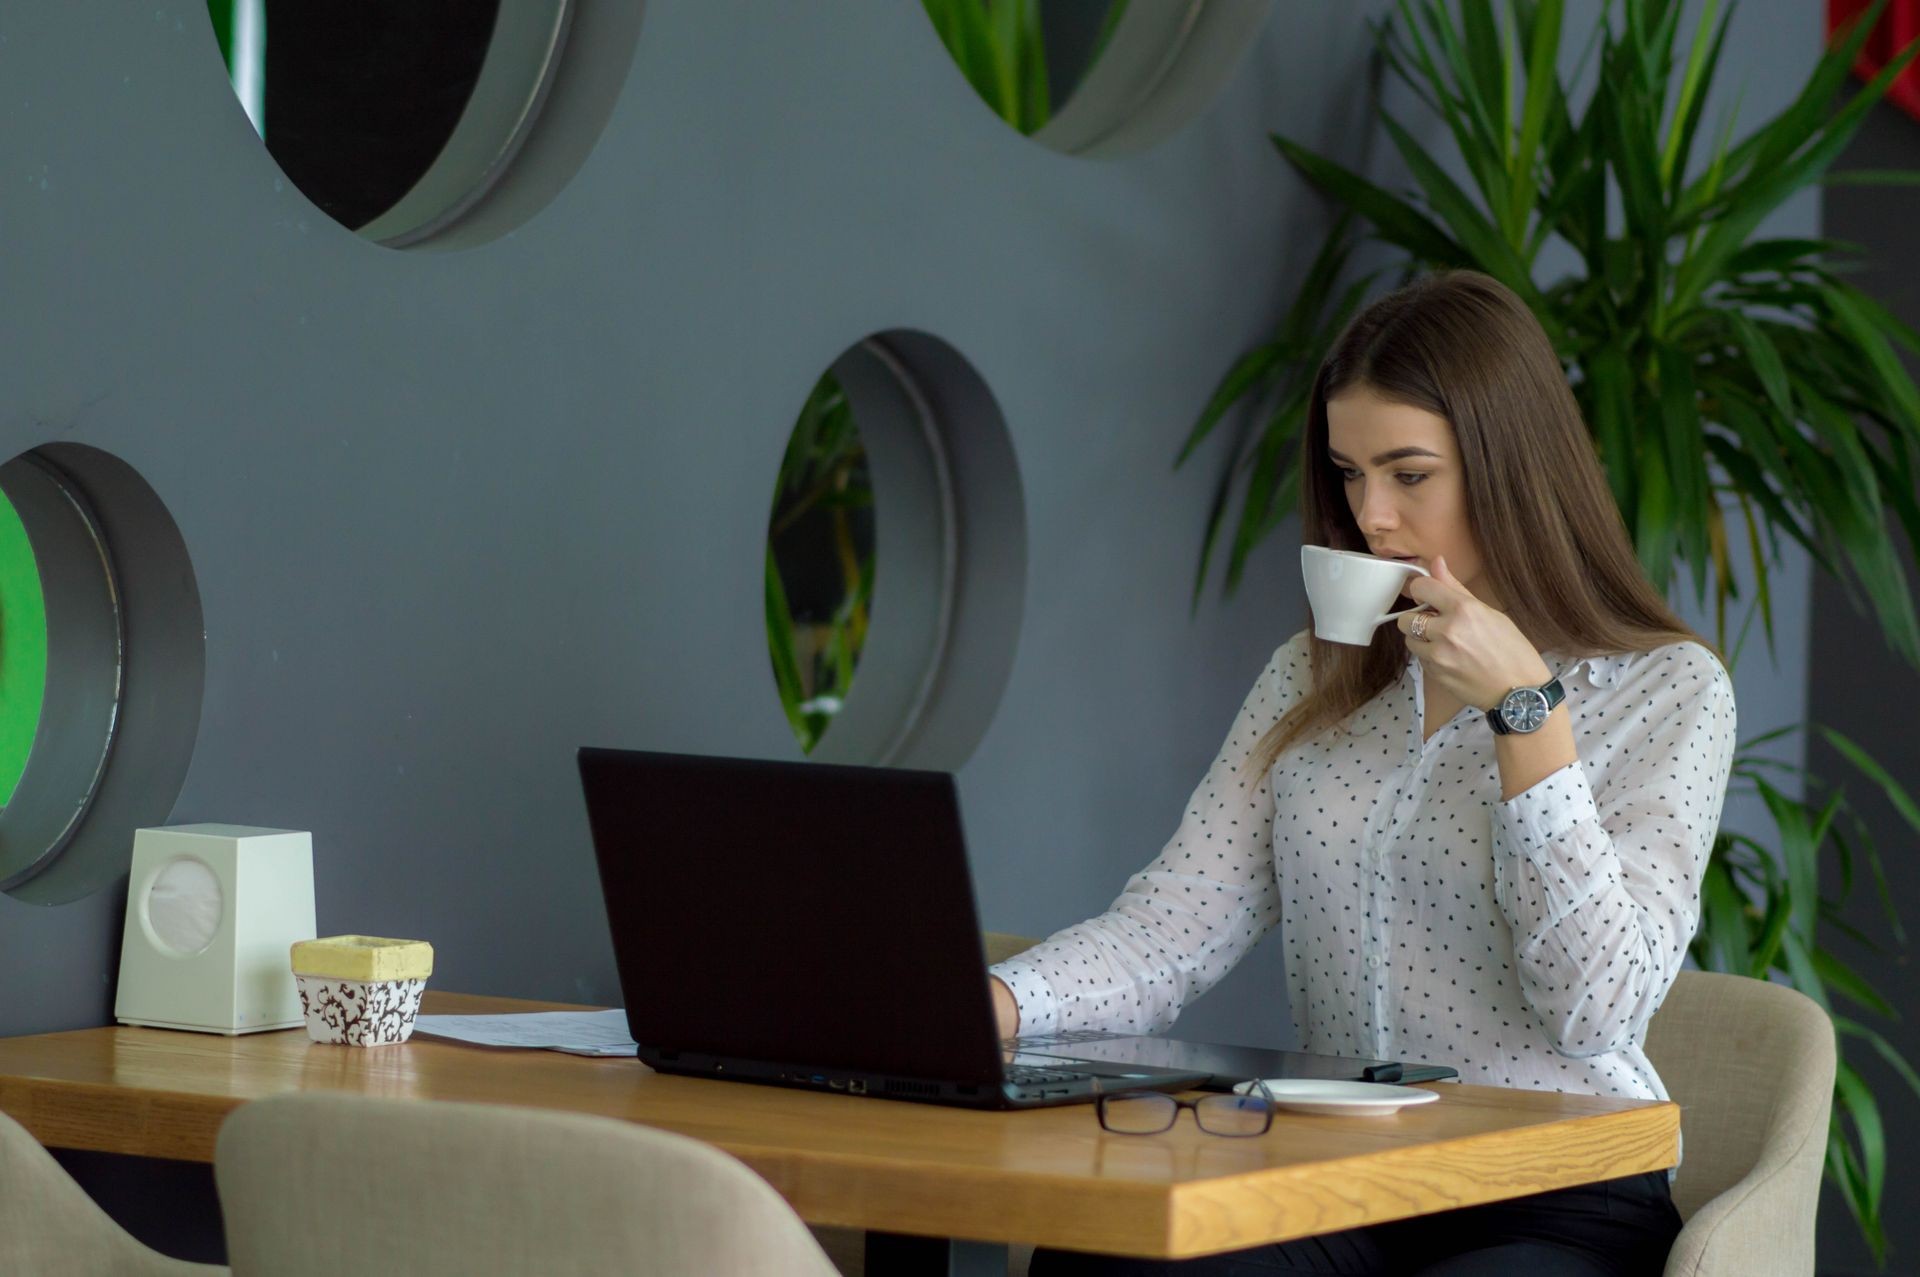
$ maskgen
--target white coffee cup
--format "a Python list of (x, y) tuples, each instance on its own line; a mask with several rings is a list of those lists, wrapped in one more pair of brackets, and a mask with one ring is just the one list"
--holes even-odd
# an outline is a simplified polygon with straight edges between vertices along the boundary
[(1301, 568), (1312, 611), (1315, 635), (1326, 641), (1369, 647), (1376, 627), (1421, 608), (1417, 607), (1391, 613), (1384, 610), (1401, 595), (1413, 575), (1429, 576), (1428, 571), (1418, 565), (1358, 552), (1336, 550), (1314, 545), (1301, 546)]

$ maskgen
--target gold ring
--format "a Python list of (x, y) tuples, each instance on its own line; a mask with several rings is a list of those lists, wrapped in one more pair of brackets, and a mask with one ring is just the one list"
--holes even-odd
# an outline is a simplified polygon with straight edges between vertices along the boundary
[(1425, 641), (1427, 625), (1435, 614), (1428, 611), (1417, 612), (1410, 626), (1411, 637)]

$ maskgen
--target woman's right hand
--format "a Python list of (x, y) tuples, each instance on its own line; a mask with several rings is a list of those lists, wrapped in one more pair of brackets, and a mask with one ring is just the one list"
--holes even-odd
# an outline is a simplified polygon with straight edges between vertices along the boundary
[(998, 978), (989, 976), (989, 985), (998, 1035), (1003, 1040), (1018, 1036), (1019, 1014), (1017, 1002), (1008, 986)]

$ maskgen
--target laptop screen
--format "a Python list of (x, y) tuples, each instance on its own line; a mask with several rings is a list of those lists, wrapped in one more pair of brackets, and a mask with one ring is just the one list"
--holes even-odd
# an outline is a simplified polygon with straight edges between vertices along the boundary
[(582, 748), (579, 764), (631, 1033), (644, 1048), (992, 1085), (1001, 1077), (979, 928), (952, 778), (944, 773)]

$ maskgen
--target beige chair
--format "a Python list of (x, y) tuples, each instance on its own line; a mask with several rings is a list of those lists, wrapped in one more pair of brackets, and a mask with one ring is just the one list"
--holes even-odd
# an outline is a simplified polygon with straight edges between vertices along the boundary
[(1675, 1202), (1686, 1224), (1670, 1253), (1667, 1277), (1783, 1277), (1813, 1273), (1815, 1222), (1828, 1131), (1836, 1064), (1835, 1032), (1827, 1014), (1809, 998), (1786, 986), (1730, 975), (1682, 970), (1650, 1025), (1645, 1044), (1648, 1056), (1682, 1112), (1683, 1161), (1674, 1185)]
[(985, 932), (983, 938), (988, 965), (1006, 960), (1040, 943), (1038, 938), (1001, 933)]
[(12, 1277), (205, 1277), (229, 1272), (226, 1268), (174, 1260), (149, 1249), (114, 1222), (21, 1125), (0, 1113), (0, 1272)]
[(233, 1274), (302, 1277), (374, 1272), (432, 1276), (624, 1274), (832, 1277), (833, 1268), (795, 1214), (768, 1184), (731, 1156), (696, 1140), (611, 1119), (541, 1110), (298, 1093), (246, 1104), (227, 1119), (218, 1138), (215, 1165)]

